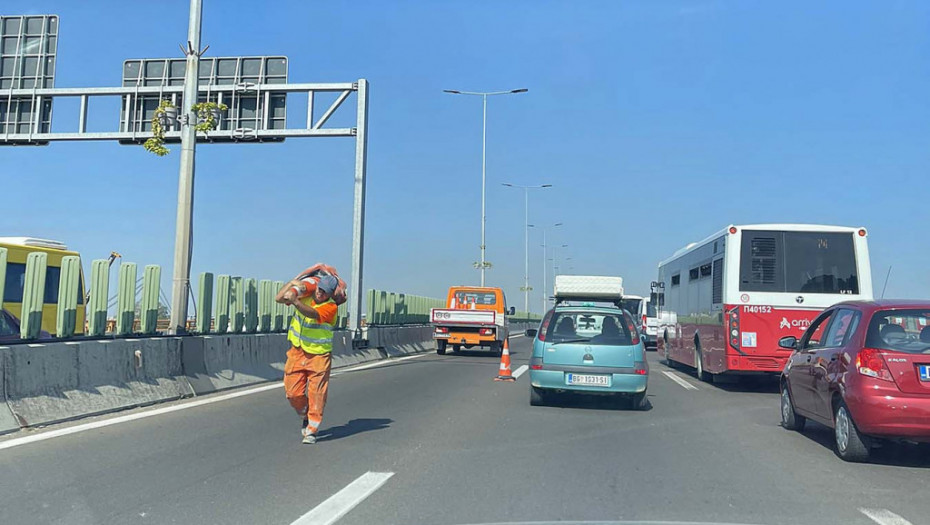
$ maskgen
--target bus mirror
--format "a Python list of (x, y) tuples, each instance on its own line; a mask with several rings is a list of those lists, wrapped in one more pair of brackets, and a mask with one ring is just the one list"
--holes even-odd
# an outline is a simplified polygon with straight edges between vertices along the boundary
[(786, 336), (779, 339), (778, 344), (779, 348), (791, 349), (793, 350), (797, 348), (798, 339), (794, 336)]
[(511, 316), (515, 315), (516, 309), (515, 311), (515, 306), (511, 306), (510, 309), (510, 314)]

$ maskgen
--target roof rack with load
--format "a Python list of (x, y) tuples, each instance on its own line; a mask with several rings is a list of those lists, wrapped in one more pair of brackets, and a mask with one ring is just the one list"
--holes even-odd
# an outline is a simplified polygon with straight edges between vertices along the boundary
[(608, 302), (619, 306), (624, 294), (621, 277), (605, 276), (557, 275), (555, 279), (554, 294), (556, 304), (568, 301)]

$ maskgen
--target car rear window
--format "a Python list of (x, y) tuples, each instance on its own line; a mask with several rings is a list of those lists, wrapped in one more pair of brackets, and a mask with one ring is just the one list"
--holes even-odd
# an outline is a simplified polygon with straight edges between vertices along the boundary
[(473, 303), (477, 305), (496, 305), (496, 294), (492, 292), (474, 292), (458, 291), (454, 295), (457, 304), (471, 304)]
[(910, 310), (891, 310), (879, 311), (874, 314), (870, 323), (866, 337), (866, 346), (869, 347), (909, 353), (930, 353), (930, 309), (912, 309)]
[(550, 343), (557, 343), (570, 341), (594, 345), (603, 345), (620, 346), (638, 344), (639, 337), (631, 318), (620, 310), (613, 312), (573, 310), (556, 311), (545, 327), (546, 331), (545, 340)]

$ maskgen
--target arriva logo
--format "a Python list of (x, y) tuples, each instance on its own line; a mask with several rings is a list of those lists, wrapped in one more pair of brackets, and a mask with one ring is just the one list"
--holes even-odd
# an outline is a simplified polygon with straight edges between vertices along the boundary
[(783, 330), (784, 329), (796, 328), (800, 330), (806, 330), (810, 325), (810, 320), (804, 319), (797, 320), (793, 320), (789, 321), (786, 317), (783, 317), (780, 323), (779, 328)]

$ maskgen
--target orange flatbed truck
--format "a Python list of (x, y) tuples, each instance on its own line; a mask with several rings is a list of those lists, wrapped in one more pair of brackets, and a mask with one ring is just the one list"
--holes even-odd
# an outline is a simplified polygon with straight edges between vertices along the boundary
[(504, 342), (509, 335), (509, 322), (507, 315), (513, 315), (513, 308), (508, 312), (504, 293), (501, 288), (487, 287), (454, 286), (449, 289), (446, 308), (432, 308), (430, 317), (438, 355), (444, 355), (449, 345), (456, 354), (463, 348), (468, 349), (475, 347), (486, 348), (497, 355), (501, 353)]

